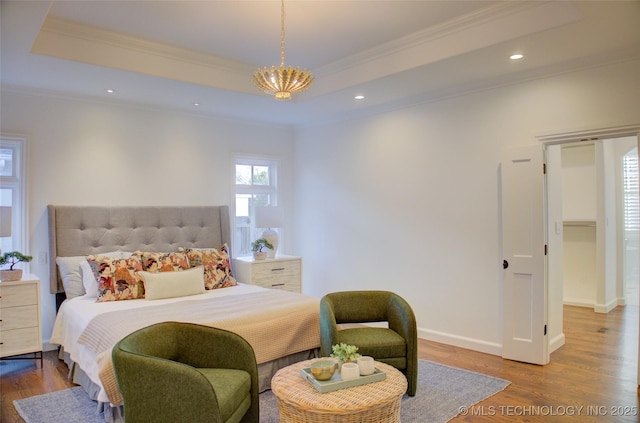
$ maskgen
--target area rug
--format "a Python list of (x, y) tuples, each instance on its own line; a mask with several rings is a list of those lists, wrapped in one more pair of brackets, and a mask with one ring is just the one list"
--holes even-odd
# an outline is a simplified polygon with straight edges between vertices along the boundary
[[(401, 410), (401, 419), (403, 423), (421, 422), (443, 423), (452, 419), (465, 407), (469, 407), (505, 389), (510, 383), (509, 381), (420, 359), (417, 393), (414, 397), (405, 396), (402, 401)], [(104, 419), (98, 410), (97, 403), (91, 400), (80, 386), (52, 393), (14, 401), (14, 406), (26, 423), (104, 423)], [(279, 423), (279, 416), (275, 397), (271, 391), (260, 394), (260, 421), (266, 423)]]

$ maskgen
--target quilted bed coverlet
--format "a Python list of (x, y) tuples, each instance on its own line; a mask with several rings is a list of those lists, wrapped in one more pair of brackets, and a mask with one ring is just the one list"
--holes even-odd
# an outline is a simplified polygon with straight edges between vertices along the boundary
[(138, 329), (163, 321), (179, 321), (207, 325), (224, 329), (237, 333), (246, 339), (254, 349), (258, 365), (294, 353), (317, 348), (319, 344), (319, 299), (279, 290), (265, 290), (251, 295), (232, 295), (216, 298), (214, 302), (207, 299), (198, 299), (181, 301), (176, 303), (145, 307), (143, 313), (137, 309), (125, 310), (101, 314), (92, 318), (78, 339), (78, 343), (85, 346), (96, 354), (101, 382), (110, 402), (114, 405), (122, 404), (123, 400), (117, 386), (111, 359), (112, 347), (122, 338)]

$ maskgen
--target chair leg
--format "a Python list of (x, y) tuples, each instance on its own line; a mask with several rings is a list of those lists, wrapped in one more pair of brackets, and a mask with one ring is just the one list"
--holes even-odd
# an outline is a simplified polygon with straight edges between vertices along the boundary
[(407, 380), (407, 394), (412, 397), (416, 395), (417, 387), (417, 374), (410, 374), (410, 370), (409, 369), (405, 369), (401, 372), (403, 372)]
[(412, 397), (416, 395), (416, 384), (412, 383), (408, 381), (408, 383), (407, 394)]

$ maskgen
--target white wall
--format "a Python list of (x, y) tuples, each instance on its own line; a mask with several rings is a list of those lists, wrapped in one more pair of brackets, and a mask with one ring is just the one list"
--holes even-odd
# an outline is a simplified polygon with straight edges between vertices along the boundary
[(612, 310), (618, 305), (617, 298), (617, 238), (617, 210), (615, 181), (616, 161), (613, 140), (604, 140), (595, 145), (601, 153), (596, 155), (597, 160), (596, 165), (598, 176), (598, 200), (597, 239), (597, 245), (598, 283), (595, 312), (606, 313)]
[[(46, 204), (181, 205), (218, 204), (231, 202), (231, 153), (264, 153), (281, 157), (284, 195), (293, 208), (293, 230), (286, 231), (290, 253), (303, 255), (303, 285), (306, 293), (319, 296), (331, 291), (354, 289), (390, 289), (407, 298), (416, 313), (422, 337), (499, 354), (501, 349), (502, 263), (499, 205), (499, 159), (502, 148), (535, 143), (535, 135), (568, 129), (605, 127), (617, 122), (635, 123), (640, 115), (640, 97), (636, 91), (640, 62), (636, 60), (443, 100), (353, 121), (299, 128), (294, 135), (290, 129), (263, 126), (84, 101), (2, 92), (2, 132), (29, 135), (30, 254), (48, 250)], [(43, 339), (49, 340), (54, 317), (54, 298), (47, 292), (48, 267), (33, 262), (30, 270), (43, 280)]]
[(565, 338), (563, 324), (564, 258), (563, 237), (563, 213), (562, 190), (563, 181), (562, 174), (562, 153), (560, 145), (552, 145), (547, 147), (546, 163), (547, 167), (547, 220), (548, 224), (547, 241), (549, 251), (547, 263), (548, 293), (547, 297), (548, 301), (547, 308), (548, 312), (547, 321), (548, 326), (549, 354), (565, 344)]
[[(283, 200), (290, 202), (293, 142), (290, 128), (251, 125), (247, 123), (207, 119), (195, 116), (85, 101), (2, 92), (2, 133), (28, 134), (29, 204), (29, 253), (35, 256), (48, 251), (47, 204), (68, 205), (207, 205), (232, 204), (233, 196), (232, 153), (266, 154), (280, 158)], [(49, 292), (49, 273), (47, 265), (40, 265), (35, 260), (30, 264), (31, 272), (40, 277), (43, 309), (43, 340), (49, 341), (55, 316), (55, 299)]]
[(355, 121), (299, 129), (296, 134), (295, 229), (297, 252), (304, 257), (305, 292), (319, 296), (331, 291), (354, 289), (390, 289), (407, 298), (416, 313), (421, 336), (499, 354), (502, 341), (502, 282), (501, 223), (499, 215), (499, 163), (501, 150), (508, 147), (536, 143), (535, 135), (578, 129), (605, 127), (618, 122), (635, 123), (640, 115), (640, 98), (638, 91), (639, 60), (528, 82), (416, 106)]
[(595, 222), (597, 213), (596, 182), (595, 147), (592, 143), (587, 145), (571, 145), (562, 149), (562, 159), (563, 185), (562, 189), (563, 199), (563, 216), (565, 221), (586, 221)]
[(596, 189), (597, 185), (595, 147), (592, 143), (585, 145), (570, 145), (562, 148), (562, 193), (563, 215), (565, 223), (563, 237), (564, 261), (564, 304), (593, 307), (596, 305), (598, 278), (597, 268), (596, 239), (597, 200)]

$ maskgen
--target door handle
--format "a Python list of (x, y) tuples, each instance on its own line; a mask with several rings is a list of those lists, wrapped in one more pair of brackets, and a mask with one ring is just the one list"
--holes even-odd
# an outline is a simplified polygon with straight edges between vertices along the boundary
[(503, 269), (507, 269), (508, 268), (509, 264), (507, 260), (503, 260)]

